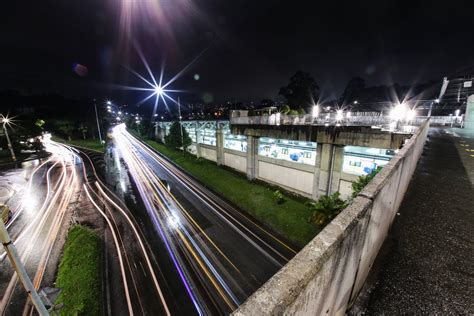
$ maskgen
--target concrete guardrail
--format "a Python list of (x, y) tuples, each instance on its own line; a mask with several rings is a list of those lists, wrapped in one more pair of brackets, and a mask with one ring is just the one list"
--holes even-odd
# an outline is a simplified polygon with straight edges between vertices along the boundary
[(232, 315), (343, 315), (354, 302), (363, 286), (375, 259), (386, 237), (409, 184), (424, 146), (429, 128), (428, 119), (420, 127), (399, 152), (347, 207), (311, 241), (286, 265), (249, 298)]

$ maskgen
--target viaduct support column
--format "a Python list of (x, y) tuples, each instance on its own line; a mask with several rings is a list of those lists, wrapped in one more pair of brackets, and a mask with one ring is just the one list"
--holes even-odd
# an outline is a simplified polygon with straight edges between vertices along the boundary
[(162, 124), (160, 124), (159, 129), (159, 138), (163, 144), (164, 142), (165, 144), (165, 139), (166, 129), (164, 125)]
[(258, 148), (259, 138), (257, 137), (251, 136), (247, 136), (247, 179), (250, 180), (254, 180), (258, 175)]
[(223, 165), (225, 164), (224, 159), (224, 134), (221, 126), (218, 122), (216, 128), (216, 161), (217, 165)]
[(201, 138), (201, 132), (198, 121), (197, 123), (196, 121), (195, 126), (195, 133), (196, 143), (195, 141), (196, 157), (198, 158), (202, 157), (200, 142)]
[(339, 183), (342, 169), (344, 154), (344, 147), (328, 143), (317, 143), (317, 153), (314, 177), (312, 198), (317, 199), (323, 195), (329, 195), (339, 191)]
[(467, 129), (474, 130), (474, 95), (470, 95), (468, 98), (467, 103), (465, 116), (464, 123), (464, 127)]

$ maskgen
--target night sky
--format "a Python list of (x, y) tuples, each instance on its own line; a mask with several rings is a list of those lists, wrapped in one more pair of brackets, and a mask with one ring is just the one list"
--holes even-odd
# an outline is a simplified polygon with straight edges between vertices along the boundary
[[(136, 103), (146, 95), (142, 92), (119, 90), (116, 85), (147, 86), (126, 68), (131, 68), (144, 75), (148, 75), (137, 53), (138, 46), (158, 78), (161, 65), (165, 64), (165, 82), (199, 55), (198, 59), (180, 78), (170, 85), (170, 89), (182, 89), (217, 102), (228, 100), (259, 101), (264, 98), (276, 98), (280, 86), (286, 85), (290, 76), (298, 69), (310, 72), (321, 86), (323, 100), (339, 95), (350, 78), (356, 76), (364, 77), (369, 85), (389, 84), (395, 82), (406, 84), (441, 78), (474, 64), (474, 1), (299, 1), (255, 0), (251, 1), (197, 0), (47, 0), (43, 1), (5, 1), (0, 12), (1, 29), (0, 52), (0, 90), (15, 89), (25, 93), (57, 93), (73, 97), (109, 97), (122, 102)], [(87, 74), (72, 66), (75, 62), (87, 67)]]

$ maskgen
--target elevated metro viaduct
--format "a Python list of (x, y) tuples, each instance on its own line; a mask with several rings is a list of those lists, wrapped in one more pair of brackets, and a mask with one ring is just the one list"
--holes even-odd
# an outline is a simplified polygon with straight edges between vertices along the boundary
[[(282, 125), (278, 126), (266, 125), (238, 125), (232, 124), (231, 129), (232, 134), (247, 136), (247, 178), (252, 179), (258, 178), (261, 158), (256, 150), (259, 138), (264, 137), (312, 142), (316, 142), (316, 161), (313, 172), (313, 185), (311, 197), (315, 199), (322, 195), (328, 195), (338, 191), (344, 191), (342, 195), (347, 195), (347, 188), (341, 187), (345, 183), (355, 181), (356, 176), (343, 173), (342, 168), (344, 156), (344, 146), (370, 147), (396, 150), (402, 147), (404, 140), (409, 138), (412, 134), (386, 132), (366, 126), (331, 126), (309, 125)], [(278, 171), (278, 177), (284, 178), (288, 175), (283, 168)]]
[[(405, 140), (409, 138), (412, 134), (390, 132), (368, 126), (283, 125), (229, 124), (229, 121), (183, 121), (182, 125), (188, 132), (193, 140), (191, 152), (198, 156), (214, 161), (219, 165), (225, 165), (246, 174), (249, 180), (259, 179), (269, 183), (274, 184), (301, 195), (315, 199), (322, 195), (327, 195), (339, 191), (344, 199), (352, 194), (352, 184), (359, 175), (343, 172), (344, 150), (345, 146), (367, 147), (396, 150), (401, 148)], [(314, 165), (303, 164), (259, 155), (259, 142), (262, 137), (295, 141), (316, 142), (316, 159)], [(230, 133), (246, 140), (246, 151), (238, 151), (224, 147), (224, 138)], [(163, 142), (172, 122), (158, 122), (155, 136)], [(204, 130), (209, 134), (209, 130), (214, 131), (215, 139), (214, 145), (206, 144), (202, 142)]]

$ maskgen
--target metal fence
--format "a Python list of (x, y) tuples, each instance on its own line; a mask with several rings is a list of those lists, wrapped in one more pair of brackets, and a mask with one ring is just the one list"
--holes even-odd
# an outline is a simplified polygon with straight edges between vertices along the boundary
[[(279, 113), (261, 116), (247, 116), (248, 111), (232, 111), (230, 121), (230, 125), (273, 125), (277, 126), (282, 125), (317, 125), (356, 126), (376, 126), (387, 127), (395, 121), (388, 116), (383, 116), (376, 112), (355, 112), (348, 116), (346, 112), (342, 118), (338, 117), (337, 113), (330, 113), (314, 116), (309, 114), (299, 115), (283, 115)], [(463, 121), (463, 117), (459, 116), (430, 116), (430, 124), (440, 126), (462, 126)], [(425, 116), (417, 116), (410, 120), (403, 120), (402, 123), (408, 125), (420, 126), (429, 117)]]

